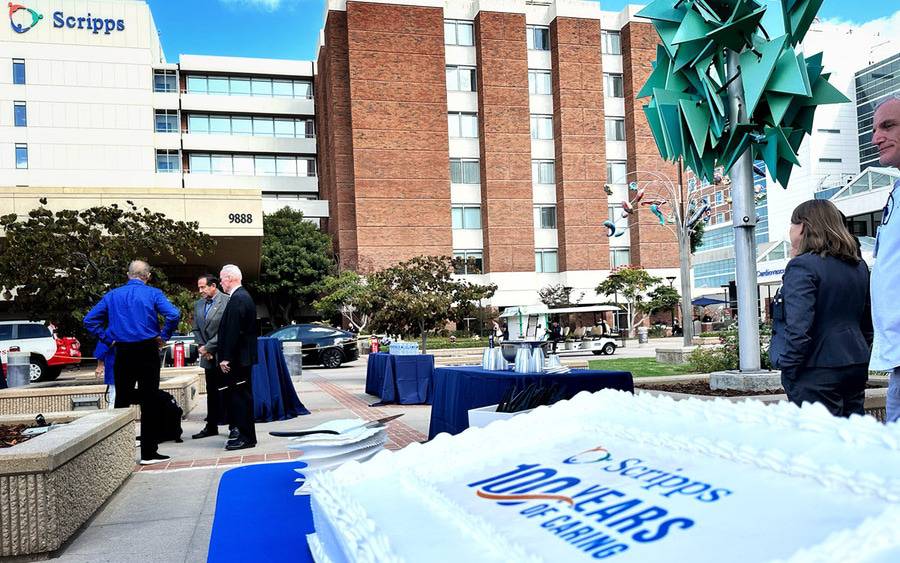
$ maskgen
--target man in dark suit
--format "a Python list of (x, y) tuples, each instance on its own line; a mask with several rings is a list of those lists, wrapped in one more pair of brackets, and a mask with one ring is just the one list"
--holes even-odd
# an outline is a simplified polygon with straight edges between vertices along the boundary
[(211, 274), (205, 274), (197, 279), (198, 289), (202, 297), (195, 303), (194, 308), (192, 332), (199, 347), (199, 362), (205, 373), (208, 412), (206, 425), (199, 433), (192, 435), (193, 440), (218, 435), (218, 424), (224, 423), (226, 419), (222, 395), (219, 389), (222, 383), (222, 375), (215, 358), (218, 348), (218, 335), (220, 322), (229, 298), (226, 294), (219, 290), (220, 283), (217, 277)]
[(255, 447), (257, 440), (255, 431), (251, 376), (252, 366), (257, 363), (256, 308), (252, 297), (242, 286), (242, 273), (237, 266), (229, 264), (223, 267), (220, 273), (221, 287), (230, 295), (219, 325), (217, 361), (223, 374), (224, 384), (219, 386), (224, 389), (224, 397), (230, 423), (237, 431), (237, 436), (226, 442), (226, 451)]

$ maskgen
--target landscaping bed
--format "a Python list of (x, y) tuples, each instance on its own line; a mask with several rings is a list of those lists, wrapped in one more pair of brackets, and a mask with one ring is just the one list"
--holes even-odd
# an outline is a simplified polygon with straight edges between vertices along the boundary
[(0, 425), (0, 448), (8, 448), (16, 445), (28, 440), (32, 436), (22, 435), (23, 431), (29, 427), (23, 424), (19, 424), (17, 425)]
[(719, 389), (715, 390), (711, 389), (707, 381), (691, 381), (666, 384), (644, 384), (640, 385), (641, 389), (693, 395), (698, 395), (718, 397), (733, 397), (767, 395), (771, 395), (785, 393), (782, 388), (754, 391), (750, 391), (730, 389)]

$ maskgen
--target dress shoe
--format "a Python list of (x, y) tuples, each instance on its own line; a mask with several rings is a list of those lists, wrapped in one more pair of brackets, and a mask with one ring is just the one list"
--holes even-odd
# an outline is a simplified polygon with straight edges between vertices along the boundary
[(240, 438), (234, 440), (230, 440), (225, 446), (225, 450), (230, 451), (238, 450), (243, 449), (252, 448), (256, 446), (256, 444), (245, 440)]
[(236, 428), (230, 428), (228, 440), (231, 441), (238, 439), (240, 436), (239, 430)]
[(209, 427), (204, 427), (201, 431), (197, 433), (192, 435), (192, 439), (201, 439), (206, 437), (219, 435), (217, 430)]
[(165, 462), (170, 460), (170, 456), (163, 455), (158, 453), (153, 455), (146, 458), (142, 458), (139, 463), (142, 465), (150, 465)]

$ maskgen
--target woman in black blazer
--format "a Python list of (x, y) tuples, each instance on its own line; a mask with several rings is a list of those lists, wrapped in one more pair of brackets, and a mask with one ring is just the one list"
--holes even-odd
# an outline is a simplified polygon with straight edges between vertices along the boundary
[(837, 208), (828, 200), (810, 200), (799, 205), (792, 214), (790, 232), (792, 260), (788, 263), (783, 278), (783, 285), (772, 302), (773, 333), (769, 353), (773, 366), (782, 370), (782, 383), (790, 400), (799, 405), (804, 402), (820, 402), (835, 415), (847, 417), (851, 414), (863, 414), (864, 396), (873, 333), (869, 297), (869, 269), (861, 257), (857, 240), (849, 233)]

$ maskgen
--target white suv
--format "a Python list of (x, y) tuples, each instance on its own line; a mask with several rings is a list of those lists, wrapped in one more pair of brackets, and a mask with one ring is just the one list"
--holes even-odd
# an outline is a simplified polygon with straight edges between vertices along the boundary
[(15, 351), (27, 352), (31, 353), (31, 361), (30, 378), (32, 382), (53, 379), (59, 376), (61, 368), (57, 366), (48, 366), (48, 362), (53, 358), (57, 351), (57, 343), (48, 327), (40, 322), (18, 320), (16, 321), (0, 321), (0, 358), (3, 364), (7, 364), (7, 354), (11, 348)]

